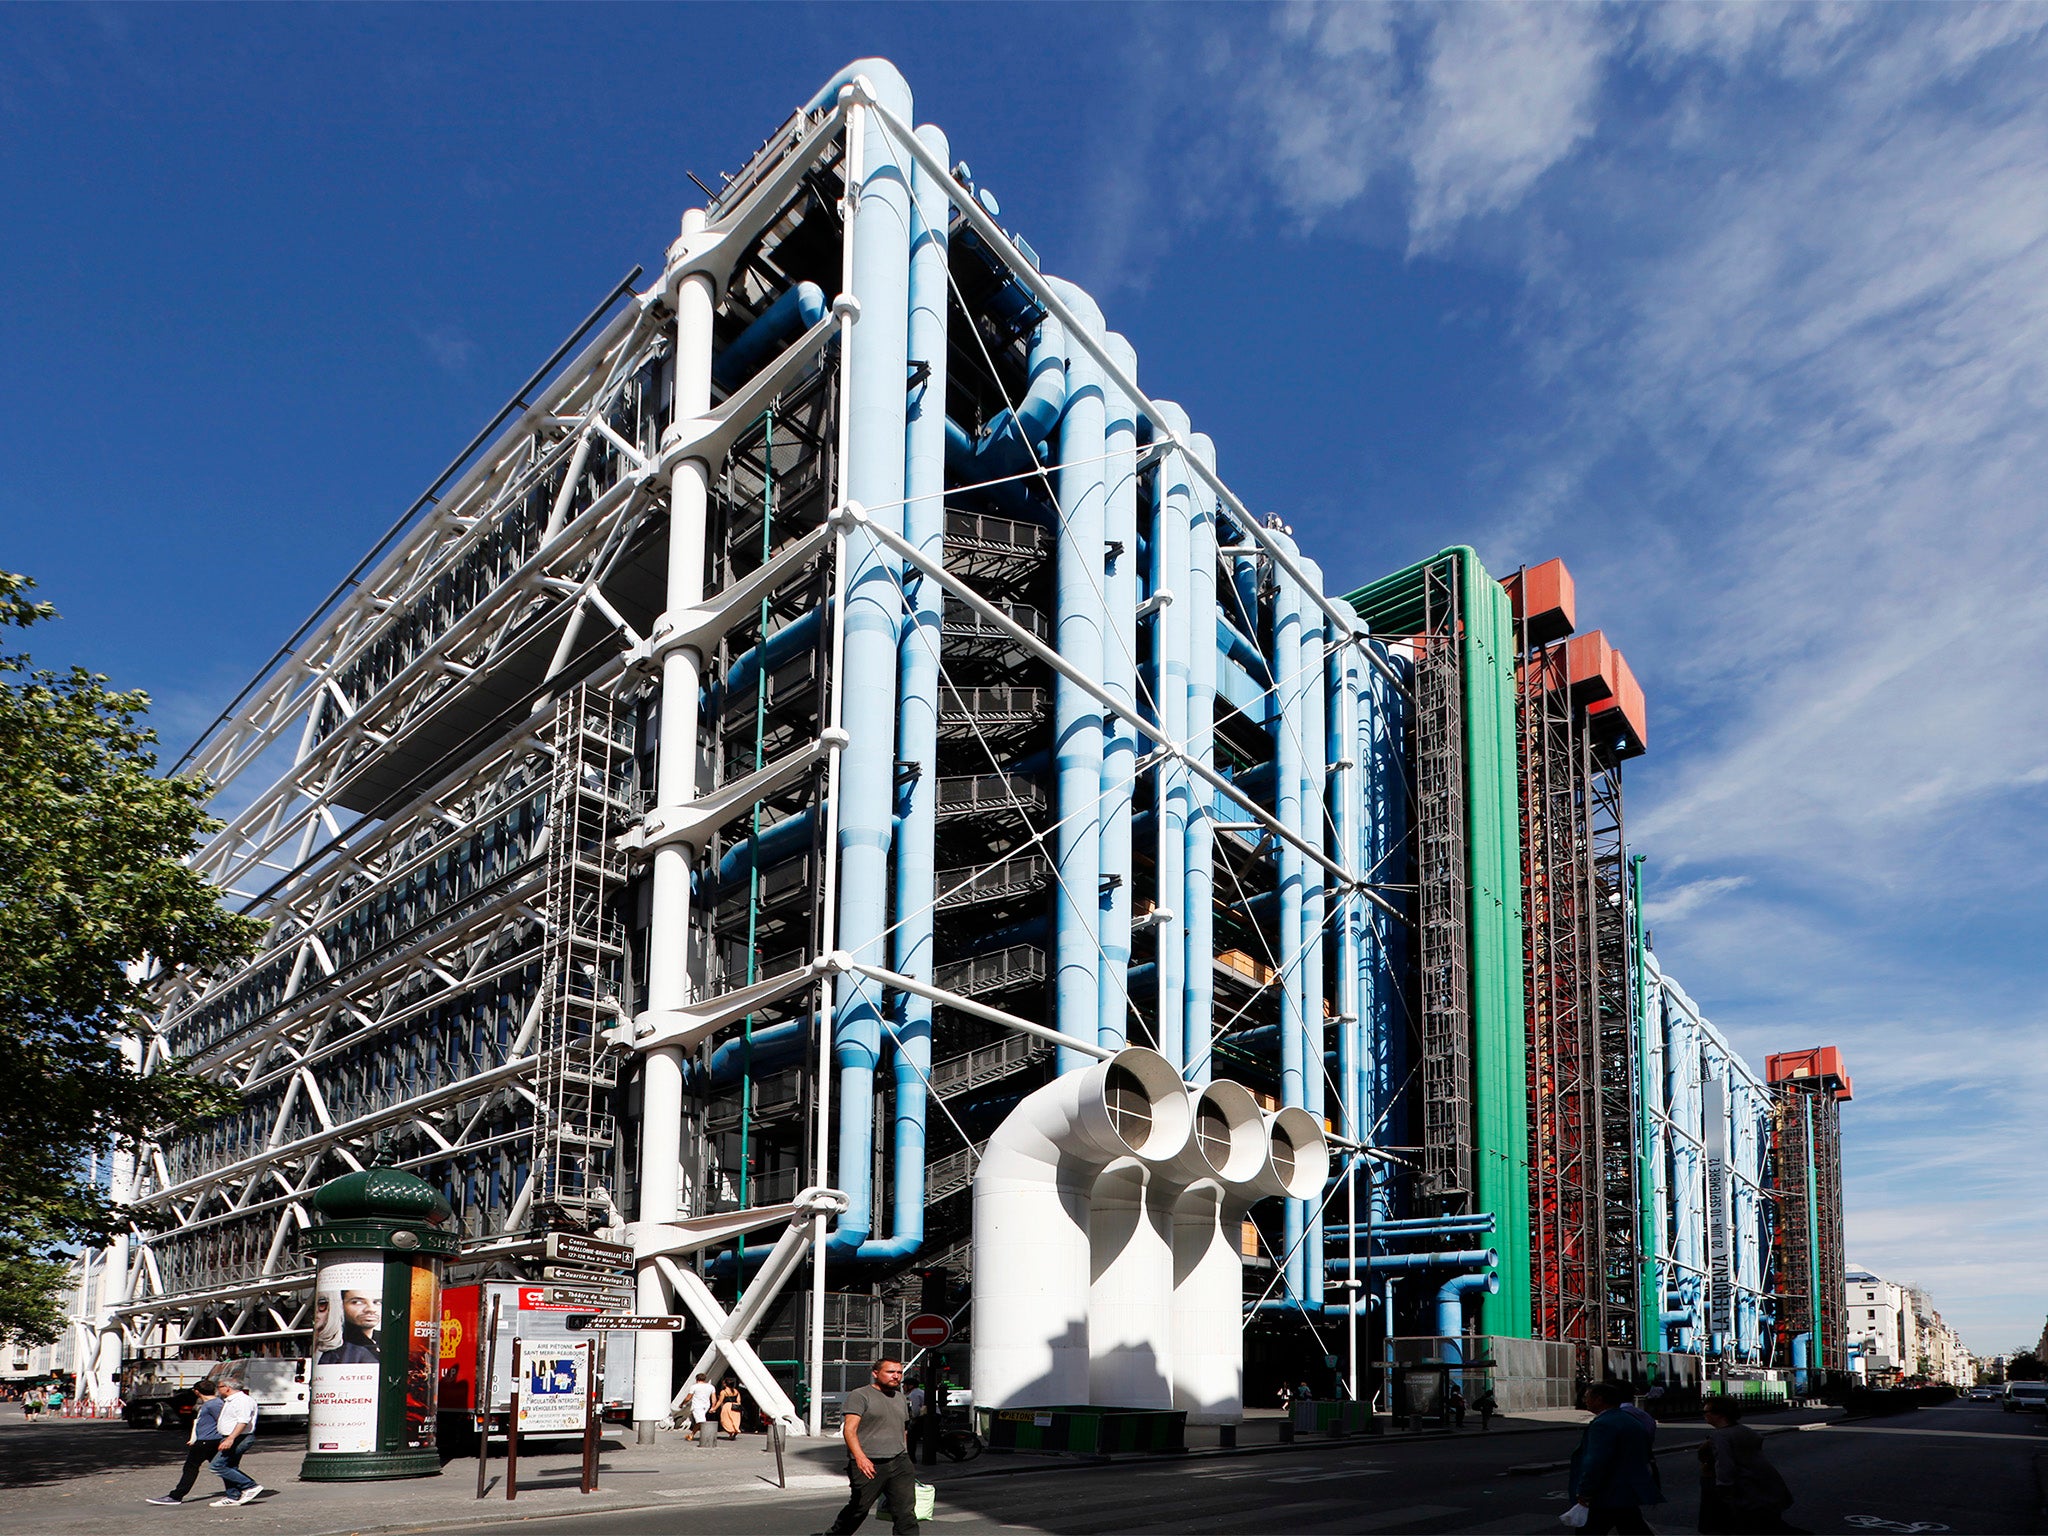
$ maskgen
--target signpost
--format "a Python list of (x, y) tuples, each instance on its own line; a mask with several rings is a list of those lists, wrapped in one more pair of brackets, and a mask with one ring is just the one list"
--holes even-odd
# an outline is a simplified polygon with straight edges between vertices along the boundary
[(947, 1343), (951, 1337), (952, 1327), (948, 1319), (936, 1313), (924, 1312), (911, 1317), (905, 1325), (905, 1337), (910, 1344), (924, 1350), (935, 1349)]
[(623, 1288), (604, 1287), (589, 1285), (547, 1287), (547, 1302), (556, 1306), (586, 1306), (599, 1311), (631, 1302), (631, 1293)]
[(572, 1331), (630, 1331), (639, 1330), (680, 1332), (685, 1319), (678, 1316), (612, 1314), (600, 1314), (595, 1316), (570, 1318), (566, 1324)]
[(554, 1232), (547, 1235), (545, 1242), (545, 1257), (551, 1263), (575, 1264), (613, 1272), (631, 1269), (634, 1252), (629, 1245), (607, 1242), (573, 1233)]

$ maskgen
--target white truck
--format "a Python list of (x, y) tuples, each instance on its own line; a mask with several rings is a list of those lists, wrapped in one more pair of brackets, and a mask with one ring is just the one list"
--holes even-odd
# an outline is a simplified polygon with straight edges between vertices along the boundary
[(131, 1427), (184, 1431), (190, 1426), (202, 1397), (211, 1395), (222, 1374), (237, 1378), (259, 1405), (258, 1429), (305, 1428), (309, 1409), (310, 1360), (306, 1357), (266, 1358), (220, 1359), (183, 1359), (134, 1362), (124, 1369), (122, 1386), (123, 1416)]

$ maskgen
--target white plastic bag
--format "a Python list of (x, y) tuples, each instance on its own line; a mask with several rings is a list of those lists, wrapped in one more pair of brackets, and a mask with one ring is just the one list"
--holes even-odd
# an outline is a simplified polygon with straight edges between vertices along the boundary
[[(920, 1481), (915, 1484), (915, 1517), (920, 1521), (932, 1521), (936, 1516), (936, 1487)], [(874, 1507), (874, 1512), (879, 1518), (893, 1514), (887, 1494), (885, 1493), (878, 1498)]]
[(1590, 1512), (1587, 1507), (1574, 1503), (1560, 1515), (1560, 1524), (1573, 1529), (1583, 1528), (1588, 1522)]

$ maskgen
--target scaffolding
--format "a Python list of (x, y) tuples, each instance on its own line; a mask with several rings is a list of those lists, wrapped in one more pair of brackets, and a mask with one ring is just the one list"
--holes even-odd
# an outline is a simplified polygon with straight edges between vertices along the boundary
[(1639, 1017), (1642, 1004), (1627, 867), (1620, 766), (1601, 751), (1589, 732), (1582, 734), (1590, 877), (1599, 1137), (1597, 1180), (1600, 1196), (1599, 1247), (1600, 1343), (1618, 1348), (1643, 1348), (1641, 1295), (1644, 1257), (1640, 1191), (1643, 1129)]
[(1453, 563), (1442, 560), (1424, 572), (1422, 632), (1416, 638), (1415, 690), (1418, 725), (1414, 732), (1421, 1031), (1422, 1035), (1424, 1191), (1447, 1211), (1462, 1209), (1473, 1193), (1471, 1055), (1472, 1025), (1470, 996), (1463, 702), (1458, 586)]
[(1529, 647), (1525, 642), (1519, 671), (1529, 1098), (1532, 1324), (1536, 1337), (1590, 1345), (1608, 1342), (1603, 1271), (1605, 1208), (1600, 1178), (1603, 1145), (1597, 1025), (1597, 898), (1593, 879), (1589, 749), (1568, 692), (1564, 644)]
[(534, 1177), (538, 1182), (534, 1215), (547, 1228), (592, 1232), (621, 1219), (614, 1182), (618, 1056), (606, 1043), (605, 1031), (624, 1016), (621, 973), (625, 939), (613, 903), (627, 875), (627, 862), (616, 837), (636, 812), (630, 718), (621, 722), (611, 696), (580, 685), (558, 703), (549, 735), (554, 754), (546, 864), (546, 938), (537, 1051)]
[(1777, 1088), (1772, 1139), (1774, 1232), (1772, 1286), (1777, 1298), (1778, 1361), (1796, 1368), (1816, 1367), (1828, 1373), (1848, 1370), (1847, 1329), (1840, 1151), (1840, 1111), (1835, 1085), (1823, 1079), (1812, 1082), (1781, 1082)]

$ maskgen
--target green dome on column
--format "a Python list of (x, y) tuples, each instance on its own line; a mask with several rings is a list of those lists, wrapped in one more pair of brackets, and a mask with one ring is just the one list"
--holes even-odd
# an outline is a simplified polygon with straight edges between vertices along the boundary
[(373, 1168), (337, 1177), (320, 1187), (310, 1198), (311, 1208), (323, 1219), (334, 1222), (365, 1219), (411, 1222), (440, 1227), (452, 1221), (455, 1213), (445, 1197), (414, 1174), (395, 1169)]

